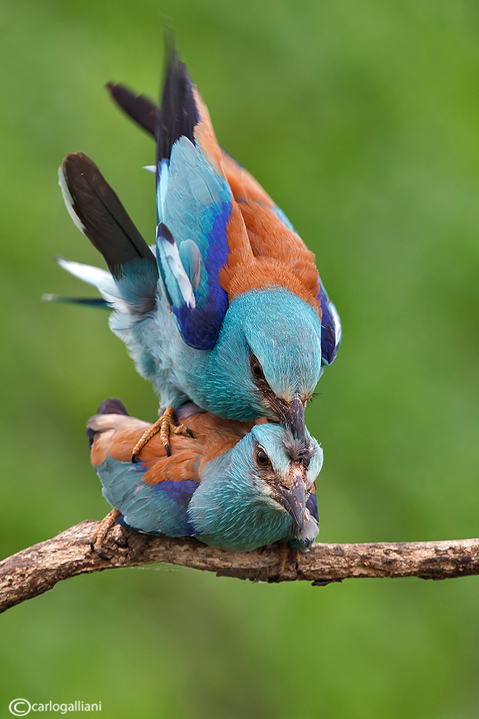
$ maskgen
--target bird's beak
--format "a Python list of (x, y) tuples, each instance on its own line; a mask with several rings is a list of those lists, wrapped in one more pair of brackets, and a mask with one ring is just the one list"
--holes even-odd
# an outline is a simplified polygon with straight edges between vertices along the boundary
[(304, 418), (305, 410), (304, 403), (299, 395), (295, 395), (290, 405), (289, 412), (289, 421), (287, 421), (293, 433), (297, 437), (304, 437), (305, 433), (305, 416)]
[(305, 416), (304, 418), (305, 409), (304, 404), (299, 394), (296, 394), (291, 402), (287, 402), (279, 398), (275, 398), (276, 401), (272, 402), (272, 408), (276, 413), (281, 423), (287, 426), (292, 432), (295, 437), (304, 437), (305, 433)]
[(301, 470), (293, 470), (290, 476), (291, 480), (289, 486), (282, 484), (276, 487), (277, 494), (275, 498), (291, 516), (293, 521), (293, 532), (295, 536), (299, 535), (303, 528), (305, 520), (306, 504), (306, 495), (304, 483)]

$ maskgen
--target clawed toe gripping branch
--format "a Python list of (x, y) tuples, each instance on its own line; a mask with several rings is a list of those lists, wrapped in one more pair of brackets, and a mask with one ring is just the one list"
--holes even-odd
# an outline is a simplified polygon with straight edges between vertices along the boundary
[(318, 587), (349, 578), (393, 578), (411, 576), (436, 580), (479, 574), (479, 539), (427, 542), (352, 544), (331, 544), (315, 543), (308, 553), (297, 556), (292, 552), (285, 558), (281, 547), (276, 545), (249, 552), (229, 552), (204, 545), (194, 539), (145, 536), (115, 524), (101, 546), (108, 551), (108, 559), (104, 559), (91, 549), (91, 543), (100, 523), (92, 521), (83, 521), (50, 539), (23, 550), (0, 562), (0, 612), (52, 589), (60, 580), (76, 576), (114, 568), (138, 566), (159, 562), (213, 572), (218, 576), (272, 582), (306, 580)]

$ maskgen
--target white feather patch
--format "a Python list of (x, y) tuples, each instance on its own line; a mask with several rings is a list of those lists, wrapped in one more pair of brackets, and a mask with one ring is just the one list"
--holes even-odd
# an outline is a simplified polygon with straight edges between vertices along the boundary
[(335, 333), (335, 341), (336, 347), (341, 340), (342, 330), (341, 324), (340, 320), (339, 315), (334, 304), (330, 302), (329, 306), (329, 310), (330, 310), (333, 317)]
[(172, 243), (160, 237), (161, 247), (161, 251), (162, 257), (166, 263), (176, 282), (181, 295), (185, 303), (193, 309), (196, 305), (196, 301), (191, 282), (184, 268), (179, 255), (178, 247), (176, 243)]
[(159, 181), (157, 191), (157, 206), (159, 219), (161, 220), (164, 218), (165, 210), (165, 204), (168, 187), (169, 175), (169, 165), (168, 161), (162, 160), (160, 164), (159, 173)]
[(194, 290), (198, 288), (201, 276), (201, 256), (200, 251), (196, 243), (190, 239), (186, 239), (180, 244), (179, 253), (182, 263)]
[(85, 227), (76, 213), (73, 208), (73, 199), (70, 192), (68, 187), (66, 181), (63, 171), (63, 164), (59, 169), (59, 185), (61, 189), (63, 198), (68, 212), (73, 221), (79, 230), (83, 233), (85, 233)]
[(99, 288), (100, 286), (110, 284), (113, 288), (114, 284), (110, 274), (106, 270), (72, 261), (69, 261), (59, 257), (57, 260), (58, 264), (69, 273), (77, 277), (83, 281)]
[(61, 267), (74, 276), (87, 283), (96, 287), (99, 291), (104, 299), (116, 309), (128, 313), (128, 305), (118, 294), (118, 289), (111, 275), (106, 271), (102, 269), (68, 260), (58, 257), (57, 262)]

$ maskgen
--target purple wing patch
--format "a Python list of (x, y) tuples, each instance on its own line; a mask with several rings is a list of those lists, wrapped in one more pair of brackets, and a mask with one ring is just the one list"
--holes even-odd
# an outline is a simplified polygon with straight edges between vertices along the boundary
[(206, 249), (200, 248), (204, 265), (201, 275), (201, 281), (195, 293), (197, 307), (193, 308), (185, 304), (178, 307), (172, 305), (172, 310), (175, 314), (182, 337), (189, 346), (201, 350), (210, 350), (215, 346), (229, 304), (227, 294), (220, 284), (218, 275), (221, 268), (226, 264), (229, 251), (227, 235), (227, 226), (231, 213), (231, 201), (221, 202), (221, 211), (217, 213), (215, 205), (208, 208), (209, 212), (216, 211), (216, 215), (210, 232), (206, 238)]
[(306, 503), (306, 506), (310, 513), (313, 518), (319, 523), (319, 515), (317, 501), (316, 493), (311, 493)]
[(335, 307), (331, 302), (323, 286), (319, 283), (318, 299), (320, 302), (322, 311), (321, 334), (322, 364), (329, 365), (334, 361), (339, 347), (341, 336), (341, 331), (340, 322)]

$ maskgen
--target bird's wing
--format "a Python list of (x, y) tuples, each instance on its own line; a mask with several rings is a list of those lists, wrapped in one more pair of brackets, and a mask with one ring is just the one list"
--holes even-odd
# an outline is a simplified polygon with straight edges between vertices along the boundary
[(122, 299), (134, 306), (137, 312), (149, 311), (154, 307), (159, 276), (155, 256), (135, 226), (115, 193), (103, 177), (95, 163), (84, 153), (77, 153), (66, 156), (59, 170), (59, 182), (68, 211), (77, 226), (103, 256), (115, 281), (109, 281), (104, 271), (63, 261), (59, 261), (67, 270), (87, 281), (110, 293), (113, 306), (119, 288)]
[(316, 522), (319, 522), (319, 518), (318, 505), (317, 503), (316, 488), (314, 484), (311, 492), (306, 503), (306, 506), (310, 513), (311, 517), (313, 517)]
[(335, 306), (330, 299), (319, 277), (318, 299), (321, 305), (322, 310), (321, 325), (321, 341), (322, 365), (330, 365), (336, 357), (341, 342), (342, 330), (340, 317)]
[(231, 448), (251, 429), (252, 423), (242, 423), (220, 419), (209, 413), (199, 413), (188, 417), (185, 421), (194, 433), (194, 438), (173, 434), (170, 438), (172, 454), (168, 456), (159, 435), (154, 436), (142, 450), (140, 463), (131, 463), (132, 449), (150, 424), (129, 416), (120, 401), (109, 399), (100, 405), (99, 413), (88, 420), (87, 433), (91, 442), (91, 461), (101, 481), (104, 495), (108, 502), (122, 513), (126, 524), (140, 531), (165, 534), (172, 536), (192, 536), (195, 532), (188, 519), (188, 509), (189, 503), (201, 480), (201, 472), (204, 464)]
[(103, 255), (113, 276), (117, 277), (122, 274), (122, 269), (125, 264), (136, 259), (142, 259), (155, 266), (156, 264), (154, 255), (128, 215), (116, 194), (103, 177), (94, 162), (84, 153), (79, 152), (68, 155), (63, 162), (59, 171), (59, 182), (68, 211), (77, 226)]
[(184, 342), (197, 349), (208, 350), (215, 346), (229, 304), (227, 292), (221, 285), (219, 277), (222, 267), (227, 263), (232, 235), (237, 244), (250, 252), (247, 234), (221, 167), (221, 155), (207, 111), (184, 66), (172, 50), (168, 63), (161, 107), (157, 112), (156, 134), (157, 152), (157, 260), (171, 306)]
[(102, 484), (103, 494), (110, 504), (121, 512), (127, 525), (142, 532), (178, 536), (191, 536), (195, 533), (188, 519), (188, 506), (191, 498), (199, 485), (198, 466), (198, 444), (193, 440), (189, 440), (193, 447), (188, 449), (187, 444), (177, 436), (172, 437), (173, 456), (168, 457), (159, 436), (154, 437), (143, 450), (140, 463), (131, 463), (131, 454), (133, 447), (150, 424), (122, 414), (97, 414), (88, 421), (87, 432), (92, 441), (91, 460)]
[(106, 85), (112, 99), (126, 114), (151, 135), (155, 137), (157, 119), (159, 111), (159, 107), (144, 95), (136, 94), (124, 85), (120, 83), (113, 83), (109, 82)]
[[(239, 202), (246, 198), (263, 203), (275, 208), (275, 210), (288, 227), (293, 227), (284, 214), (274, 203), (270, 197), (253, 176), (234, 158), (224, 148), (220, 148), (221, 164), (223, 173), (227, 180), (234, 198)], [(160, 116), (160, 108), (145, 95), (137, 94), (121, 83), (107, 83), (107, 88), (112, 99), (122, 111), (155, 138), (156, 118)]]
[[(280, 284), (294, 292), (318, 310), (321, 316), (322, 330), (322, 364), (330, 364), (335, 358), (341, 337), (341, 326), (339, 316), (326, 291), (316, 268), (314, 254), (309, 251), (287, 217), (250, 173), (228, 153), (216, 145), (216, 158), (230, 189), (234, 203), (228, 231), (229, 254), (220, 273), (220, 285), (227, 293), (230, 302), (239, 294), (252, 288), (262, 288), (271, 284)], [(151, 135), (155, 136), (156, 118), (160, 117), (160, 109), (144, 95), (137, 95), (122, 84), (111, 84), (107, 86), (115, 103), (131, 118)], [(188, 275), (193, 276), (198, 263), (192, 252), (190, 256)], [(245, 247), (242, 223), (246, 226), (249, 248)], [(193, 93), (207, 112), (195, 88)], [(233, 215), (238, 208), (241, 219)], [(218, 313), (218, 319), (222, 314), (222, 308)]]

